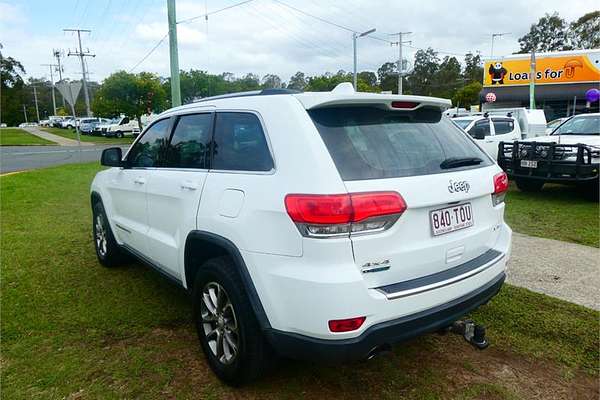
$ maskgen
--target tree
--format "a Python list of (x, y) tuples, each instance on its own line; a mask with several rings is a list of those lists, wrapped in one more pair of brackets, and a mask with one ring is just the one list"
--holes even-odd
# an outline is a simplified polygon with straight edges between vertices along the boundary
[(397, 75), (398, 77), (397, 63), (390, 62), (386, 62), (377, 70), (377, 74), (379, 81), (379, 85), (382, 91), (392, 91), (397, 93)]
[(540, 18), (536, 24), (532, 24), (529, 32), (519, 39), (520, 49), (519, 53), (528, 53), (534, 50), (540, 52), (558, 51), (572, 49), (570, 48), (566, 21), (560, 17), (557, 12), (551, 15), (546, 13), (544, 17)]
[(434, 90), (435, 78), (440, 66), (439, 67), (440, 61), (436, 52), (431, 48), (424, 50), (418, 50), (415, 54), (414, 68), (411, 74), (409, 75), (408, 80), (412, 93), (420, 95), (432, 95), (432, 91)]
[(304, 73), (300, 71), (298, 71), (291, 77), (289, 82), (287, 86), (290, 89), (298, 90), (300, 91), (304, 91), (308, 83), (306, 77)]
[(469, 52), (465, 56), (465, 67), (462, 75), (464, 80), (467, 82), (478, 82), (482, 80), (483, 73), (483, 69), (481, 65), (481, 58), (479, 54), (475, 55)]
[(470, 109), (471, 105), (479, 103), (479, 94), (482, 89), (482, 84), (478, 81), (474, 81), (458, 90), (451, 99), (454, 106), (458, 105), (465, 108)]
[(595, 49), (600, 48), (600, 11), (595, 11), (586, 14), (570, 24), (569, 29), (569, 37), (573, 48), (578, 49)]
[(104, 80), (92, 103), (92, 109), (97, 115), (114, 116), (121, 114), (136, 118), (141, 129), (141, 115), (151, 112), (160, 112), (165, 107), (166, 93), (158, 76), (147, 72), (142, 72), (138, 74), (133, 74), (122, 71), (114, 73)]
[(363, 82), (367, 87), (371, 88), (375, 88), (377, 85), (377, 76), (374, 72), (370, 71), (362, 71), (357, 74), (357, 79)]
[(282, 83), (281, 79), (278, 75), (272, 74), (268, 74), (262, 77), (262, 87), (265, 88), (280, 88), (282, 87)]
[(24, 121), (22, 110), (22, 106), (25, 102), (23, 97), (25, 83), (21, 75), (25, 74), (25, 70), (22, 64), (17, 60), (11, 57), (4, 57), (0, 51), (0, 91), (1, 95), (0, 104), (2, 122), (10, 126), (15, 126)]
[(446, 56), (439, 66), (434, 76), (434, 83), (428, 92), (432, 94), (431, 95), (444, 98), (451, 98), (458, 88), (463, 85), (463, 79), (461, 73), (461, 65), (455, 57)]

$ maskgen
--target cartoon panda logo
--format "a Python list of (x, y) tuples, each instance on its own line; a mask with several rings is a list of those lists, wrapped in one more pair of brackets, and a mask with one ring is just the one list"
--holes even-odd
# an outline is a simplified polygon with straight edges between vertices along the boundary
[(508, 72), (503, 66), (501, 62), (497, 62), (490, 64), (490, 66), (488, 72), (491, 77), (491, 81), (492, 85), (497, 84), (504, 84), (504, 78), (505, 76)]

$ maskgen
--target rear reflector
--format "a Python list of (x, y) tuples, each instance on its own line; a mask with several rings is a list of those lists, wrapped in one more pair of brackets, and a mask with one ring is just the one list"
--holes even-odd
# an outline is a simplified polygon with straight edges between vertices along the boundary
[(413, 109), (415, 108), (420, 104), (416, 102), (400, 101), (393, 101), (391, 104), (392, 109), (393, 108), (406, 109)]
[(356, 330), (360, 328), (366, 319), (366, 317), (362, 316), (364, 317), (359, 317), (347, 319), (339, 320), (331, 320), (328, 322), (329, 328), (331, 332), (347, 332)]

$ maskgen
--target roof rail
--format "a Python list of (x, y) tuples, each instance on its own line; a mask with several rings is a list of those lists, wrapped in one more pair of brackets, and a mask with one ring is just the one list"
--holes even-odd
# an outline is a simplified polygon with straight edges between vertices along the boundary
[(240, 92), (226, 94), (208, 97), (200, 99), (193, 103), (198, 103), (208, 101), (221, 99), (243, 97), (256, 96), (273, 95), (290, 94), (294, 94), (301, 93), (301, 91), (291, 89), (275, 88), (271, 88), (267, 89), (257, 90), (252, 91)]

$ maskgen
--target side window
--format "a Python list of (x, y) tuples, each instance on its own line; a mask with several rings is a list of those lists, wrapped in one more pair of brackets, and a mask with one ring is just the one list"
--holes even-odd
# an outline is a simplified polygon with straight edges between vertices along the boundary
[(166, 166), (170, 167), (185, 168), (196, 168), (203, 169), (208, 167), (209, 145), (211, 137), (212, 114), (202, 114), (186, 115), (179, 118), (167, 152), (166, 162)]
[(216, 114), (214, 141), (214, 149), (212, 169), (221, 170), (260, 171), (270, 171), (273, 167), (273, 163), (261, 124), (256, 115), (249, 113), (224, 112)]
[(514, 129), (514, 121), (509, 119), (492, 119), (494, 126), (496, 136), (497, 135), (507, 134), (513, 131)]
[(134, 167), (154, 167), (159, 166), (160, 161), (164, 153), (168, 139), (169, 133), (170, 119), (166, 118), (157, 122), (151, 126), (135, 144), (134, 144), (129, 153), (127, 159), (129, 166)]
[(474, 125), (468, 132), (473, 138), (478, 139), (483, 139), (487, 136), (491, 135), (489, 120), (485, 119), (487, 120), (482, 120), (475, 123)]

